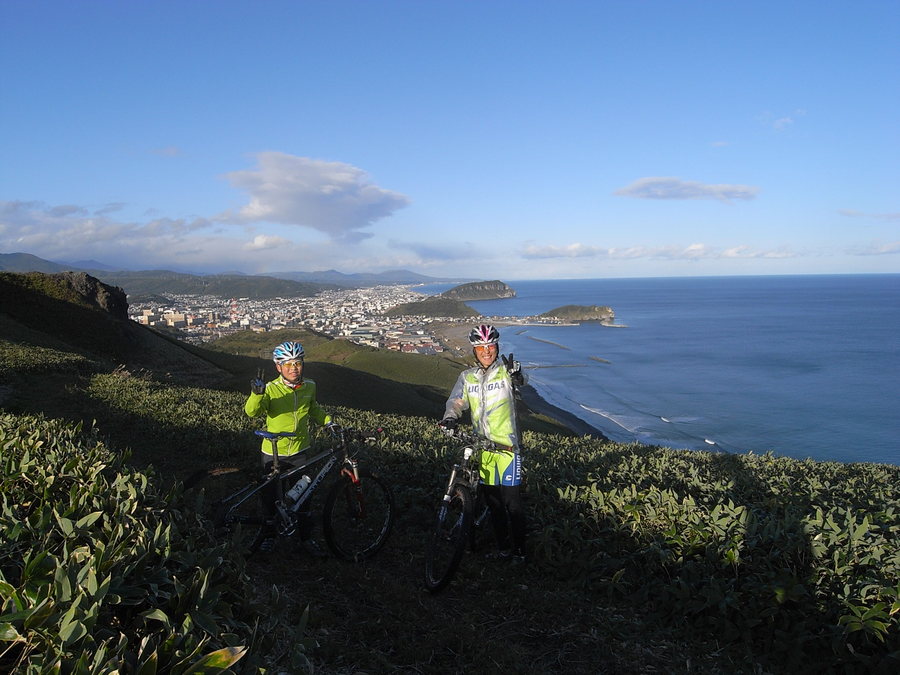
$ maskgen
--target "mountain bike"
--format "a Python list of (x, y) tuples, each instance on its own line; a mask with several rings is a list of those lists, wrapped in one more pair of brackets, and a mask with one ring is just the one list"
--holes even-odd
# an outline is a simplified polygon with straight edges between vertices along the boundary
[[(339, 467), (336, 478), (327, 491), (322, 509), (323, 535), (328, 546), (339, 559), (358, 561), (374, 556), (386, 542), (394, 521), (394, 499), (391, 491), (378, 475), (359, 464), (358, 455), (366, 444), (376, 440), (382, 431), (365, 432), (331, 423), (327, 428), (333, 440), (326, 448), (290, 456), (292, 467), (285, 469), (277, 451), (277, 439), (296, 435), (292, 432), (276, 433), (260, 430), (254, 432), (271, 443), (273, 460), (269, 471), (248, 483), (244, 470), (233, 466), (215, 467), (196, 473), (184, 483), (186, 487), (204, 486), (213, 499), (209, 513), (215, 528), (231, 535), (236, 545), (246, 553), (256, 553), (267, 538), (274, 536), (289, 537), (297, 533), (301, 518), (308, 516), (310, 501), (329, 475)], [(275, 493), (274, 513), (266, 513), (261, 495)], [(288, 495), (298, 481), (309, 482), (295, 500)], [(312, 479), (303, 474), (322, 460), (326, 461)]]
[(425, 587), (433, 593), (444, 588), (453, 578), (459, 566), (466, 547), (476, 548), (476, 533), (482, 526), (490, 513), (480, 489), (480, 450), (492, 450), (496, 447), (491, 441), (464, 431), (445, 429), (445, 433), (459, 442), (453, 451), (454, 455), (462, 458), (453, 464), (448, 482), (439, 507), (425, 555)]

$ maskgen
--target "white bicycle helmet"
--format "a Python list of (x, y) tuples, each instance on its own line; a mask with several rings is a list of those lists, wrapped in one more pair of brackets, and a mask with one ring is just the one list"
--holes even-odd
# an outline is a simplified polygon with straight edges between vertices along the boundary
[(289, 361), (300, 360), (304, 358), (305, 352), (300, 342), (286, 341), (274, 348), (273, 353), (273, 359), (275, 363), (282, 364)]
[(474, 346), (496, 344), (499, 342), (499, 333), (496, 328), (490, 325), (483, 324), (472, 329), (469, 335), (469, 341)]

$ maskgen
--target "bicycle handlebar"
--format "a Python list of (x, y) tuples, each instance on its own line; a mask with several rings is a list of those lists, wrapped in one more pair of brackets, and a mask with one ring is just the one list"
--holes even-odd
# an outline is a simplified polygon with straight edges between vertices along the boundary
[[(348, 427), (344, 427), (334, 422), (324, 426), (334, 438), (339, 439), (343, 444), (354, 440), (362, 442), (372, 442), (377, 441), (384, 432), (383, 428), (379, 427), (373, 430), (364, 431)], [(262, 429), (253, 431), (256, 435), (269, 440), (274, 444), (277, 439), (293, 437), (297, 436), (297, 432), (271, 432), (267, 430)]]
[(510, 450), (504, 449), (497, 449), (498, 444), (484, 437), (458, 428), (450, 429), (442, 427), (445, 435), (462, 443), (470, 444), (478, 448), (499, 454), (510, 452)]
[[(359, 447), (351, 453), (351, 443), (355, 441), (361, 443), (371, 443), (377, 441), (384, 431), (381, 427), (371, 431), (364, 431), (339, 425), (335, 423), (331, 423), (325, 426), (335, 440), (329, 451), (333, 453), (343, 450), (348, 458), (355, 458), (359, 452)], [(273, 469), (277, 471), (280, 457), (290, 457), (290, 455), (282, 455), (278, 452), (277, 443), (279, 439), (284, 438), (296, 437), (298, 432), (273, 432), (263, 429), (253, 430), (256, 435), (269, 441), (272, 446)]]
[(254, 433), (259, 436), (269, 439), (275, 439), (285, 437), (293, 437), (297, 435), (296, 432), (270, 432), (266, 430), (255, 430)]

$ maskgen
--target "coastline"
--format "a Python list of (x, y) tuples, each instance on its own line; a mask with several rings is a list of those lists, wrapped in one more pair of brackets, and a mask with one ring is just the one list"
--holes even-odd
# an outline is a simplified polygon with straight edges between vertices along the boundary
[(527, 384), (517, 389), (522, 402), (531, 413), (548, 417), (560, 424), (577, 436), (587, 436), (608, 441), (609, 439), (599, 430), (573, 414), (549, 403), (541, 397), (535, 388)]

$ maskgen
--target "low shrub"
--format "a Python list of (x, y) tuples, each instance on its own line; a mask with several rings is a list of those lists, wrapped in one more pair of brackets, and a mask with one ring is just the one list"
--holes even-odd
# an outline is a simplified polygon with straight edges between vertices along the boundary
[[(30, 673), (207, 673), (233, 669), (252, 673), (264, 667), (289, 625), (278, 597), (259, 597), (245, 574), (242, 560), (215, 541), (190, 508), (184, 508), (178, 486), (162, 492), (152, 471), (139, 472), (127, 466), (127, 453), (117, 453), (100, 440), (95, 430), (56, 420), (0, 413), (0, 538), (0, 671)], [(294, 664), (303, 663), (303, 640), (291, 635)]]

